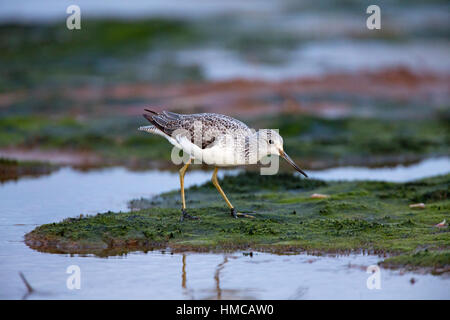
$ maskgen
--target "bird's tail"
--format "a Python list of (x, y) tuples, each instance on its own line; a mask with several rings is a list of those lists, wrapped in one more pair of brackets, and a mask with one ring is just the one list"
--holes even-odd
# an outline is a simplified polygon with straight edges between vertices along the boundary
[(152, 125), (147, 125), (149, 126), (142, 126), (137, 129), (140, 131), (144, 131), (152, 133), (155, 133), (156, 129), (156, 127)]
[(157, 115), (160, 114), (152, 110), (148, 109), (143, 109), (148, 112), (149, 112), (154, 115)]

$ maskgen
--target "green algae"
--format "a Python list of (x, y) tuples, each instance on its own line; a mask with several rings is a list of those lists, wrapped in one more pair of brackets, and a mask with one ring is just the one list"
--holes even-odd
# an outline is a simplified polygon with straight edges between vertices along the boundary
[[(440, 153), (446, 153), (450, 142), (450, 132), (447, 122), (439, 118), (423, 120), (377, 119), (346, 118), (342, 119), (323, 119), (305, 116), (297, 117), (289, 115), (270, 119), (270, 126), (280, 129), (283, 136), (286, 150), (291, 150), (292, 156), (298, 157), (325, 158), (333, 158), (337, 159), (394, 155), (414, 155)], [(301, 144), (301, 149), (297, 147)]]
[(434, 251), (430, 251), (426, 249), (410, 254), (405, 254), (391, 257), (384, 260), (381, 264), (383, 267), (392, 268), (405, 268), (409, 270), (416, 270), (422, 268), (431, 269), (433, 274), (441, 274), (450, 271), (450, 250)]
[(49, 174), (59, 169), (59, 166), (52, 164), (43, 162), (33, 161), (21, 161), (10, 159), (0, 158), (0, 183), (5, 182), (11, 180), (16, 180), (20, 177), (27, 176), (38, 176), (42, 175)]
[[(201, 38), (189, 23), (174, 19), (153, 18), (130, 21), (111, 19), (84, 19), (82, 29), (75, 31), (68, 30), (63, 22), (44, 24), (33, 23), (25, 24), (4, 23), (0, 25), (0, 66), (4, 75), (0, 80), (0, 86), (6, 89), (29, 88), (40, 86), (56, 86), (86, 83), (96, 84), (100, 75), (103, 80), (109, 82), (140, 79), (136, 74), (139, 69), (136, 65), (141, 63), (143, 58), (148, 58), (149, 53), (169, 51), (174, 48), (195, 44)], [(195, 79), (200, 77), (197, 71), (191, 68), (177, 65), (172, 59), (168, 62), (160, 62), (157, 69), (153, 69), (149, 74), (162, 82), (168, 79), (173, 81), (182, 78)]]
[[(423, 266), (421, 256), (416, 256), (412, 259), (401, 260), (402, 255), (411, 255), (419, 249), (425, 248), (434, 254), (449, 251), (450, 235), (447, 227), (437, 228), (435, 224), (445, 219), (449, 220), (450, 203), (447, 198), (429, 198), (423, 210), (412, 209), (408, 206), (420, 195), (443, 189), (449, 189), (450, 174), (403, 184), (395, 183), (361, 181), (357, 182), (327, 182), (311, 179), (301, 179), (293, 175), (261, 176), (256, 173), (249, 172), (234, 176), (227, 176), (220, 182), (232, 202), (240, 211), (254, 215), (254, 219), (233, 219), (223, 200), (210, 183), (186, 189), (187, 211), (201, 219), (180, 222), (180, 197), (177, 191), (162, 194), (151, 199), (132, 200), (130, 212), (106, 213), (67, 219), (62, 222), (42, 225), (26, 235), (26, 243), (31, 247), (41, 251), (108, 254), (108, 250), (145, 250), (168, 247), (173, 250), (216, 251), (225, 251), (241, 249), (250, 249), (281, 253), (306, 251), (314, 253), (366, 251), (379, 254), (398, 255), (387, 262), (392, 266)], [(325, 199), (310, 199), (311, 193), (321, 193), (331, 195)]]
[[(448, 155), (450, 140), (450, 133), (447, 122), (436, 119), (417, 121), (396, 120), (386, 124), (386, 120), (376, 119), (361, 119), (355, 118), (331, 120), (304, 116), (292, 115), (288, 117), (283, 116), (273, 117), (270, 123), (265, 119), (257, 118), (250, 120), (249, 125), (256, 128), (267, 127), (278, 128), (284, 139), (286, 152), (301, 164), (306, 160), (335, 164), (355, 163), (358, 159), (366, 165), (369, 160), (387, 157), (391, 159), (419, 159), (427, 156)], [(118, 116), (94, 117), (77, 119), (66, 115), (61, 117), (40, 115), (26, 116), (11, 115), (0, 118), (0, 148), (35, 148), (93, 152), (107, 163), (127, 165), (131, 163), (145, 165), (150, 161), (161, 162), (170, 159), (171, 145), (163, 138), (137, 131), (138, 126), (145, 124), (145, 120), (135, 116), (131, 117)], [(440, 195), (436, 193), (428, 196), (435, 197)], [(407, 139), (406, 143), (396, 143)]]

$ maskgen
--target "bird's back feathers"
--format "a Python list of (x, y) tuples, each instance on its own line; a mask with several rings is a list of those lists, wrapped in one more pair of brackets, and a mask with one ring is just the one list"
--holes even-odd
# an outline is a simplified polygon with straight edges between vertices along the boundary
[(239, 131), (243, 132), (247, 134), (251, 134), (251, 130), (241, 121), (225, 115), (211, 113), (207, 113), (184, 115), (166, 111), (158, 113), (148, 109), (144, 109), (150, 113), (142, 114), (150, 123), (165, 134), (171, 137), (175, 134), (188, 136), (191, 142), (204, 149), (211, 146), (220, 135), (233, 134)]

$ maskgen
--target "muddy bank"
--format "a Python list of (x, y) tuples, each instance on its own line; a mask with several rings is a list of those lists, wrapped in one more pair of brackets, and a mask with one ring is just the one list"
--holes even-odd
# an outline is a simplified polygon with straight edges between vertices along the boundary
[[(437, 116), (431, 119), (415, 120), (390, 120), (359, 118), (327, 119), (298, 115), (280, 115), (276, 117), (263, 116), (250, 119), (240, 118), (245, 121), (253, 128), (278, 128), (284, 139), (285, 150), (295, 159), (307, 168), (319, 169), (339, 165), (366, 165), (370, 166), (414, 162), (426, 157), (448, 155), (450, 136), (446, 119)], [(0, 130), (5, 133), (0, 138), (0, 154), (9, 155), (13, 158), (53, 161), (64, 161), (70, 164), (113, 165), (122, 165), (132, 168), (166, 168), (173, 167), (170, 158), (172, 147), (166, 140), (160, 137), (137, 131), (138, 126), (146, 124), (146, 120), (141, 117), (94, 117), (83, 119), (67, 116), (56, 119), (44, 116), (12, 116), (0, 119)]]
[(3, 158), (0, 153), (0, 183), (5, 182), (11, 180), (16, 180), (22, 177), (35, 177), (52, 173), (60, 168), (58, 165), (48, 163), (44, 162), (30, 161), (20, 161)]
[[(291, 175), (262, 176), (250, 172), (232, 177), (226, 177), (220, 182), (230, 199), (240, 211), (253, 214), (255, 218), (233, 219), (220, 196), (210, 183), (192, 187), (186, 191), (189, 213), (198, 216), (201, 220), (179, 222), (180, 204), (178, 192), (169, 192), (153, 198), (136, 200), (130, 203), (131, 212), (109, 213), (69, 218), (60, 222), (39, 226), (25, 236), (26, 245), (39, 251), (65, 253), (92, 253), (100, 255), (107, 255), (136, 250), (149, 250), (168, 247), (174, 251), (211, 251), (258, 250), (279, 253), (290, 253), (306, 252), (319, 254), (335, 252), (364, 252), (400, 257), (386, 262), (390, 267), (425, 268), (440, 273), (449, 271), (450, 259), (449, 251), (450, 237), (448, 226), (436, 227), (438, 223), (448, 218), (449, 207), (448, 194), (449, 175), (400, 184), (381, 182), (326, 182), (318, 180), (302, 180)], [(431, 259), (425, 254), (409, 259), (404, 257), (425, 250), (440, 257)], [(425, 203), (425, 208), (412, 208), (408, 205), (420, 202)], [(311, 198), (313, 193), (329, 195), (323, 198)]]
[(379, 264), (386, 268), (396, 269), (400, 268), (406, 271), (430, 271), (434, 274), (438, 275), (450, 272), (450, 268), (449, 264), (450, 260), (450, 250), (437, 251), (429, 251), (428, 249), (424, 249), (410, 254), (404, 254), (391, 257), (388, 258)]
[(353, 116), (369, 116), (381, 118), (424, 118), (440, 111), (448, 104), (450, 93), (449, 89), (450, 77), (427, 72), (417, 73), (403, 67), (385, 69), (378, 71), (363, 71), (331, 74), (281, 81), (245, 80), (241, 79), (213, 82), (194, 82), (170, 84), (160, 84), (140, 82), (96, 85), (76, 85), (65, 88), (40, 87), (24, 90), (17, 90), (0, 93), (0, 111), (11, 114), (23, 112), (42, 114), (48, 113), (65, 115), (70, 114), (79, 116), (104, 114), (111, 115), (140, 116), (144, 107), (152, 105), (155, 110), (169, 109), (183, 113), (204, 112), (216, 112), (243, 117), (251, 117), (262, 114), (297, 113), (329, 118), (339, 118)]

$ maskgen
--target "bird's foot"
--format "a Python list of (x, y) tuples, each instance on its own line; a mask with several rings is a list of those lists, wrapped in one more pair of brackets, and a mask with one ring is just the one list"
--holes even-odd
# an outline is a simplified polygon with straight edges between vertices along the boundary
[(180, 210), (182, 211), (182, 216), (181, 214), (180, 222), (183, 222), (184, 220), (185, 219), (198, 220), (199, 218), (195, 216), (192, 216), (187, 213), (185, 209)]
[(243, 217), (244, 218), (256, 218), (252, 215), (251, 215), (244, 213), (237, 212), (235, 208), (232, 208), (231, 211), (231, 216), (235, 218)]

